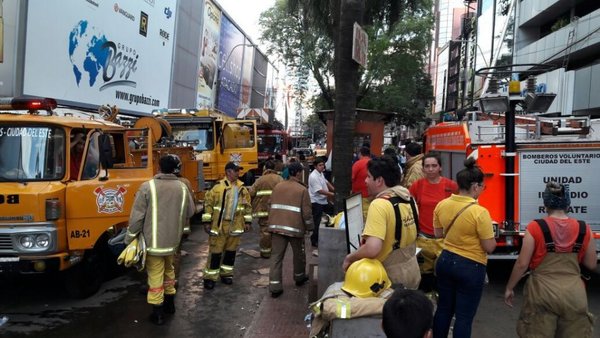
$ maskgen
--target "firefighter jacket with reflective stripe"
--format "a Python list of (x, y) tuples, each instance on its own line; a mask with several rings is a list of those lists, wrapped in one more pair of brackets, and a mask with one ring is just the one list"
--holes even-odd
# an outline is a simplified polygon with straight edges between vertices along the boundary
[(193, 216), (195, 208), (193, 199), (187, 187), (173, 174), (156, 174), (152, 180), (142, 183), (136, 195), (129, 220), (129, 224), (125, 240), (126, 244), (130, 242), (142, 231), (146, 241), (147, 253), (151, 255), (162, 256), (167, 256), (175, 253), (180, 242), (184, 226), (189, 218)]
[(270, 208), (268, 222), (268, 227), (269, 231), (293, 237), (303, 237), (306, 231), (313, 231), (313, 226), (312, 209), (309, 194), (307, 188), (303, 185), (294, 177), (290, 177), (290, 179), (279, 183), (273, 190), (270, 201)]
[(229, 234), (235, 236), (240, 235), (244, 233), (244, 223), (251, 223), (253, 219), (251, 215), (252, 211), (249, 192), (240, 180), (232, 184), (226, 177), (217, 183), (205, 196), (205, 200), (204, 211), (202, 217), (202, 223), (211, 223), (210, 236), (217, 236), (222, 235), (222, 224), (225, 222), (231, 222), (229, 229)]
[(309, 308), (313, 312), (314, 316), (309, 337), (314, 337), (327, 330), (332, 319), (349, 319), (370, 316), (381, 315), (383, 310), (384, 303), (393, 294), (393, 289), (386, 289), (377, 297), (366, 297), (364, 298), (354, 297), (344, 292), (341, 288), (344, 283), (338, 282), (329, 286), (321, 298), (313, 303), (309, 304)]
[(253, 217), (258, 218), (264, 218), (268, 217), (269, 207), (269, 200), (271, 196), (273, 188), (279, 183), (283, 181), (282, 177), (272, 170), (268, 170), (249, 188), (250, 195), (252, 199)]

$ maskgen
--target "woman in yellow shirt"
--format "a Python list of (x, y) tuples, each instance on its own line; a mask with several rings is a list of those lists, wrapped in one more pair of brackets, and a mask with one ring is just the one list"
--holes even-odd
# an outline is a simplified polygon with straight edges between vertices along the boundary
[(436, 264), (436, 271), (438, 282), (439, 301), (434, 318), (433, 334), (434, 338), (447, 337), (452, 318), (456, 317), (453, 333), (453, 337), (457, 338), (470, 337), (472, 322), (482, 295), (486, 272), (487, 254), (493, 252), (496, 246), (491, 218), (488, 210), (477, 204), (477, 199), (485, 187), (483, 183), (484, 176), (481, 170), (477, 167), (473, 158), (469, 158), (464, 161), (465, 168), (457, 173), (456, 180), (459, 187), (459, 193), (443, 200), (437, 205), (434, 211), (434, 232), (436, 237), (444, 237), (444, 248)]

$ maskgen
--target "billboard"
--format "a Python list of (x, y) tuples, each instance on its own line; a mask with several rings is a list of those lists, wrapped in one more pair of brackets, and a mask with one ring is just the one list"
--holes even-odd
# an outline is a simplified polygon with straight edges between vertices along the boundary
[(265, 98), (264, 100), (266, 84), (267, 67), (268, 61), (265, 55), (260, 52), (261, 51), (256, 50), (254, 60), (252, 86), (251, 107), (258, 107), (262, 108), (264, 106)]
[[(243, 59), (242, 77), (240, 103), (238, 108), (241, 109), (247, 108), (251, 108), (251, 95), (253, 95), (252, 90), (252, 79), (253, 73), (252, 73), (254, 54), (254, 48), (251, 43), (247, 38), (245, 41)], [(261, 108), (260, 106), (255, 108)]]
[(222, 15), (220, 10), (215, 5), (212, 1), (207, 0), (204, 7), (203, 30), (202, 28), (199, 56), (199, 61), (200, 65), (198, 73), (197, 96), (197, 107), (202, 108), (213, 107), (216, 88), (215, 84), (218, 71), (217, 64), (218, 66), (219, 42), (221, 19)]
[(52, 1), (30, 1), (28, 6), (27, 29), (23, 93), (29, 95), (52, 97), (63, 103), (72, 103), (83, 106), (94, 106), (106, 104), (115, 104), (124, 112), (148, 113), (153, 109), (167, 106), (170, 89), (176, 5), (176, 0), (129, 2), (110, 2), (95, 0), (63, 0), (59, 5)]
[(222, 16), (219, 52), (219, 69), (217, 81), (218, 87), (217, 104), (217, 108), (229, 116), (235, 117), (240, 102), (243, 59), (245, 40), (244, 36), (227, 17)]

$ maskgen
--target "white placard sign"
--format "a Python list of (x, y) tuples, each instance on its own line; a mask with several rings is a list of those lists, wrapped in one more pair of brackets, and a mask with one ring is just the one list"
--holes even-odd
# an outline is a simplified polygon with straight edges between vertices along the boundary
[(344, 201), (344, 214), (346, 230), (348, 253), (354, 252), (360, 247), (361, 237), (364, 227), (363, 215), (362, 208), (362, 197), (360, 193), (347, 197)]
[(591, 227), (600, 228), (600, 181), (597, 174), (600, 164), (600, 149), (584, 150), (571, 149), (567, 150), (558, 149), (550, 151), (523, 151), (519, 153), (519, 213), (520, 227), (523, 231), (529, 222), (535, 219), (546, 217), (542, 196), (547, 182), (554, 181), (569, 185), (571, 204), (569, 211), (570, 216), (587, 222)]

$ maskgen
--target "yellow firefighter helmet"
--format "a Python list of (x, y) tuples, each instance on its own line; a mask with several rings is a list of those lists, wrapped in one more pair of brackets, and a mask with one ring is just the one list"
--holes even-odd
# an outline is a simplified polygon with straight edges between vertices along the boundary
[(377, 297), (382, 291), (391, 287), (391, 282), (386, 272), (384, 267), (380, 261), (375, 259), (364, 258), (351, 264), (346, 272), (344, 282), (341, 289), (347, 292), (354, 296), (362, 298), (369, 297)]

